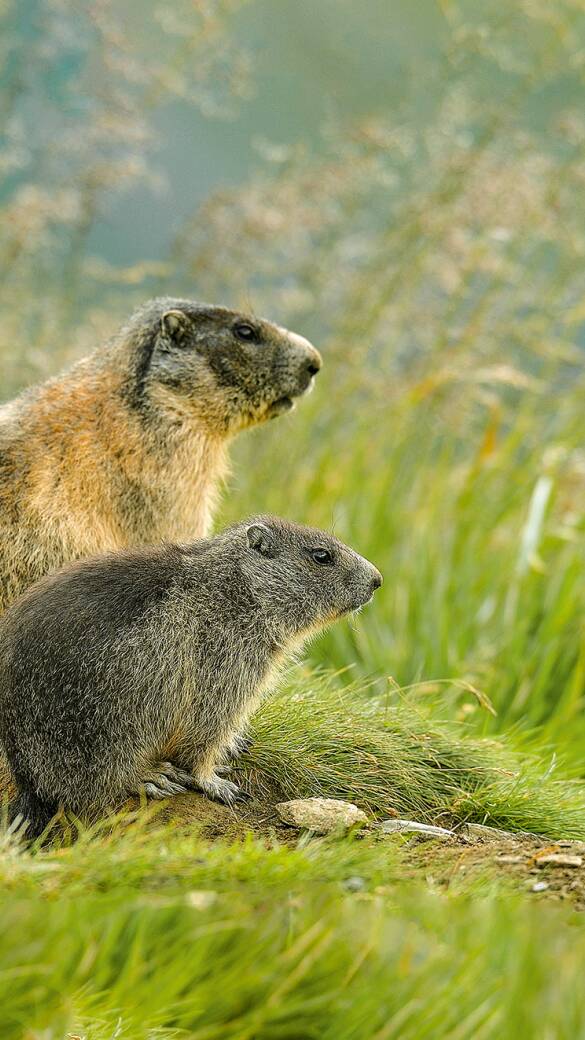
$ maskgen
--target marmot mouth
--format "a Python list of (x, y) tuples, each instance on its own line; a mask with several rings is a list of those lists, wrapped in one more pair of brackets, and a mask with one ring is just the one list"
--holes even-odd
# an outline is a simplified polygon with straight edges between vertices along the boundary
[(374, 594), (372, 593), (368, 598), (359, 600), (344, 608), (340, 612), (339, 617), (346, 616), (355, 613), (360, 612), (362, 608), (366, 606), (372, 602)]
[(268, 418), (274, 418), (291, 410), (294, 406), (293, 399), (289, 396), (284, 396), (277, 399), (270, 404), (267, 409), (266, 414)]

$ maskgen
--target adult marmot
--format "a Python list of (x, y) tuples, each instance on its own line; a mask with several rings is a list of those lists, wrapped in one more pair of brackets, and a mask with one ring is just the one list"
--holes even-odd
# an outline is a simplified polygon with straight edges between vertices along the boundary
[(45, 574), (74, 559), (106, 551), (165, 540), (188, 540), (208, 533), (219, 482), (226, 469), (227, 443), (241, 430), (286, 412), (310, 386), (321, 364), (320, 355), (307, 340), (269, 322), (223, 308), (164, 297), (145, 304), (112, 341), (58, 377), (28, 391), (0, 409), (0, 612), (23, 590)]
[(232, 750), (243, 727), (283, 661), (307, 637), (369, 601), (383, 579), (372, 564), (328, 534), (274, 517), (261, 516), (236, 524), (210, 540), (126, 552), (78, 562), (38, 582), (7, 610), (0, 622), (0, 734), (19, 794), (8, 810), (11, 821), (20, 816), (29, 823), (28, 837), (38, 836), (61, 805), (81, 815), (105, 809), (145, 786), (151, 797), (193, 788), (230, 805), (242, 795), (236, 785), (215, 772), (225, 753)]

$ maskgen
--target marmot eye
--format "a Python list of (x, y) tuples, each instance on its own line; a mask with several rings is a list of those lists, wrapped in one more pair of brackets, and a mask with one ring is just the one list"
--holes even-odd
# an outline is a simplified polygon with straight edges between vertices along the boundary
[(311, 550), (311, 556), (314, 562), (321, 565), (333, 565), (333, 555), (329, 550), (322, 548), (319, 548)]
[(239, 323), (234, 328), (234, 332), (237, 338), (248, 342), (255, 341), (257, 338), (256, 330), (250, 325), (245, 323)]

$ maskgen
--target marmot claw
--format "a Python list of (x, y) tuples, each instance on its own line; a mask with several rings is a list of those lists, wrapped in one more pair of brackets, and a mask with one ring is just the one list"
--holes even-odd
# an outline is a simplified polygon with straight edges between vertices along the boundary
[(221, 802), (226, 805), (231, 806), (240, 801), (248, 800), (250, 796), (244, 791), (231, 781), (214, 774), (212, 777), (199, 782), (199, 786), (200, 790), (213, 800)]
[(169, 782), (162, 774), (158, 779), (149, 780), (144, 783), (143, 788), (148, 799), (161, 800), (175, 795), (181, 793), (186, 793), (187, 789), (180, 785)]

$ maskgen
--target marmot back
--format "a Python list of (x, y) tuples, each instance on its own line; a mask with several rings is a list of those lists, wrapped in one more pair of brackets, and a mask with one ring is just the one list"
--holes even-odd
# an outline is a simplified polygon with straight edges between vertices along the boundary
[(77, 563), (35, 584), (0, 618), (0, 735), (19, 794), (9, 811), (12, 821), (19, 815), (29, 820), (31, 837), (40, 834), (60, 805), (82, 815), (114, 805), (143, 788), (153, 798), (193, 789), (230, 804), (242, 796), (238, 788), (215, 772), (224, 757), (241, 747), (241, 731), (287, 655), (308, 636), (368, 602), (382, 581), (375, 566), (328, 534), (272, 517), (257, 517), (233, 526), (211, 540), (116, 554)]
[(114, 340), (58, 377), (28, 391), (0, 409), (0, 612), (23, 590), (45, 574), (74, 559), (131, 546), (192, 539), (208, 534), (219, 484), (227, 469), (227, 442), (240, 431), (282, 414), (310, 387), (321, 363), (319, 354), (307, 340), (272, 323), (222, 308), (164, 297), (152, 301), (136, 313)]

